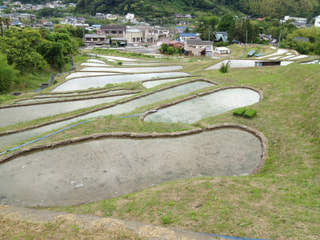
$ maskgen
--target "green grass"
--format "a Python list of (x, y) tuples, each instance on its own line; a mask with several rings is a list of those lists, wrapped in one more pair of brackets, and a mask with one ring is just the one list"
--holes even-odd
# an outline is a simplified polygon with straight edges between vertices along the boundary
[[(182, 63), (187, 71), (205, 78), (218, 82), (220, 87), (245, 85), (257, 88), (264, 92), (262, 101), (250, 107), (255, 109), (258, 113), (255, 118), (250, 119), (235, 117), (229, 112), (213, 117), (206, 118), (191, 126), (187, 125), (155, 124), (141, 123), (136, 119), (120, 119), (113, 116), (101, 119), (91, 125), (83, 126), (65, 133), (69, 137), (81, 135), (86, 128), (90, 133), (108, 131), (135, 131), (139, 132), (168, 131), (176, 131), (206, 124), (214, 124), (227, 122), (242, 124), (258, 130), (267, 137), (269, 145), (269, 155), (265, 165), (260, 172), (254, 175), (239, 177), (218, 177), (196, 178), (170, 182), (161, 184), (155, 187), (120, 197), (86, 205), (54, 208), (78, 214), (92, 214), (161, 225), (195, 231), (251, 238), (280, 239), (318, 239), (320, 235), (320, 176), (319, 172), (320, 164), (320, 127), (319, 123), (320, 115), (319, 109), (320, 101), (320, 83), (319, 79), (320, 69), (318, 65), (301, 65), (293, 64), (283, 67), (267, 67), (244, 69), (230, 69), (229, 73), (221, 74), (218, 70), (212, 71), (204, 71), (203, 69), (215, 63), (217, 60), (206, 60), (199, 62), (190, 62)], [(49, 141), (57, 141), (63, 135)]]

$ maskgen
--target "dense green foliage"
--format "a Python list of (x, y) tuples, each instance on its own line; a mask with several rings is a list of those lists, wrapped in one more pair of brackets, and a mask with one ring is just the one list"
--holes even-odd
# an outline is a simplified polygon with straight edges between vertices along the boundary
[(171, 55), (178, 54), (182, 54), (182, 49), (178, 48), (173, 48), (175, 47), (170, 46), (166, 43), (165, 43), (161, 45), (160, 52), (164, 54)]
[[(298, 29), (287, 36), (287, 38), (282, 42), (281, 47), (293, 49), (297, 50), (299, 53), (306, 54), (315, 54), (319, 55), (320, 53), (320, 29), (316, 27), (311, 27), (313, 28), (306, 28)], [(294, 39), (295, 37), (306, 38), (310, 39), (309, 40), (309, 41), (300, 40), (296, 40)]]
[(5, 93), (9, 91), (11, 87), (11, 86), (15, 80), (17, 73), (17, 72), (14, 68), (14, 67), (8, 64), (6, 56), (2, 54), (0, 54), (0, 93)]
[(281, 18), (286, 15), (305, 17), (311, 18), (313, 16), (319, 14), (319, 2), (314, 0), (286, 0), (282, 1), (278, 0), (263, 0), (259, 1), (253, 0), (236, 0), (232, 1), (220, 0), (171, 0), (167, 1), (159, 0), (97, 0), (93, 1), (83, 0), (79, 0), (76, 9), (77, 12), (82, 13), (89, 13), (93, 15), (97, 12), (108, 13), (125, 14), (129, 12), (134, 13), (147, 19), (173, 15), (175, 13), (189, 13), (196, 15), (200, 12), (209, 12), (216, 15), (222, 15), (228, 13), (229, 11), (240, 12), (256, 17), (267, 16)]
[(54, 71), (62, 71), (65, 66), (71, 63), (73, 57), (78, 51), (79, 44), (83, 35), (83, 30), (72, 26), (62, 26), (58, 25), (56, 31), (50, 31), (45, 29), (19, 28), (13, 27), (4, 31), (3, 37), (0, 37), (1, 66), (0, 75), (0, 93), (8, 92), (13, 89), (27, 88), (35, 86), (29, 84), (32, 78), (36, 78), (35, 76), (40, 70), (48, 73)]

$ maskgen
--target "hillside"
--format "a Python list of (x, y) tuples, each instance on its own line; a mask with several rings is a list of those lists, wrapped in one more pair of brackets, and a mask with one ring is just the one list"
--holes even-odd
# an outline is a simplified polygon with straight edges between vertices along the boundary
[(151, 16), (156, 17), (171, 16), (175, 13), (185, 13), (198, 14), (202, 12), (210, 13), (214, 15), (222, 15), (229, 11), (233, 11), (239, 14), (243, 13), (251, 16), (260, 17), (268, 16), (281, 18), (286, 15), (301, 17), (312, 17), (319, 14), (319, 2), (315, 0), (286, 0), (282, 1), (276, 0), (259, 0), (261, 1), (251, 0), (225, 1), (226, 0), (184, 0), (170, 0), (166, 1), (160, 0), (99, 0), (95, 1), (79, 0), (77, 6), (76, 11), (80, 13), (86, 13), (95, 14), (96, 12), (120, 14), (134, 13), (141, 17), (146, 17)]
[[(175, 59), (168, 58), (161, 60), (161, 65), (182, 65), (185, 71), (200, 78), (210, 79), (217, 83), (217, 88), (243, 85), (257, 88), (263, 92), (263, 100), (253, 106), (259, 113), (252, 119), (235, 117), (229, 112), (205, 118), (189, 126), (195, 128), (224, 123), (232, 123), (244, 125), (262, 132), (268, 139), (268, 159), (259, 173), (238, 177), (200, 177), (162, 183), (153, 187), (119, 197), (85, 205), (64, 207), (54, 209), (75, 214), (87, 214), (99, 217), (109, 217), (184, 230), (250, 238), (277, 239), (318, 239), (320, 216), (319, 205), (320, 201), (319, 154), (319, 98), (320, 84), (318, 80), (319, 72), (319, 65), (302, 65), (297, 62), (314, 59), (309, 57), (286, 66), (276, 67), (242, 68), (231, 68), (229, 72), (224, 74), (216, 70), (204, 71), (208, 67), (214, 64), (219, 60), (193, 58)], [(69, 214), (68, 219), (62, 218), (44, 225), (36, 223), (25, 222), (18, 218), (9, 218), (0, 214), (0, 220), (4, 228), (9, 230), (0, 232), (0, 239), (13, 239), (18, 238), (27, 232), (29, 239), (59, 239), (63, 238), (78, 239), (99, 239), (100, 235), (105, 237), (102, 225), (94, 225), (98, 228), (88, 228)], [(80, 136), (93, 135), (106, 132), (135, 132), (139, 133), (156, 132), (172, 132), (185, 129), (185, 125), (162, 124), (142, 122), (137, 118), (118, 118), (112, 116), (94, 121), (43, 141), (44, 145), (67, 139), (74, 139)], [(264, 45), (255, 45), (250, 47), (233, 45), (231, 58), (244, 58), (250, 49), (254, 47), (269, 55), (274, 54), (276, 50)], [(121, 229), (118, 239), (140, 239), (136, 235)], [(136, 109), (129, 114), (132, 115), (152, 109), (159, 104), (150, 104)], [(84, 55), (75, 57), (75, 64), (79, 69), (86, 56)], [(118, 56), (133, 57), (132, 53), (117, 53)], [(282, 52), (281, 58), (288, 57), (291, 52)], [(176, 99), (171, 99), (160, 102), (165, 104)], [(143, 89), (142, 95), (152, 90)], [(115, 67), (118, 63), (107, 62)], [(60, 77), (60, 81), (64, 81), (65, 75)], [(23, 124), (18, 124), (16, 128), (21, 128)], [(46, 118), (38, 121), (48, 121)]]

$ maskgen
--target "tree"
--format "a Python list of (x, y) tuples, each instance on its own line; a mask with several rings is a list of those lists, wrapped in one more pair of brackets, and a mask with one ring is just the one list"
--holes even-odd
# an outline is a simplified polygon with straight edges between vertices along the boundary
[(13, 66), (9, 65), (7, 59), (5, 55), (1, 54), (0, 55), (0, 93), (5, 93), (9, 91), (10, 91), (11, 87), (15, 80), (18, 73), (19, 72), (15, 70)]
[(4, 25), (3, 21), (3, 17), (0, 17), (0, 24), (1, 36), (3, 37), (4, 36), (3, 31), (3, 25)]
[(4, 33), (6, 33), (4, 37), (0, 39), (0, 50), (6, 54), (9, 65), (14, 65), (21, 73), (32, 72), (39, 70), (43, 70), (48, 68), (48, 64), (40, 54), (35, 49), (42, 40), (41, 36), (38, 30), (30, 29), (14, 29), (12, 28)]
[(219, 20), (217, 16), (202, 16), (196, 20), (199, 22), (199, 27), (196, 31), (202, 34), (200, 36), (202, 40), (213, 40), (213, 34), (215, 31), (217, 23), (218, 25)]
[(235, 30), (235, 18), (229, 13), (227, 14), (225, 14), (221, 19), (218, 26), (218, 31), (224, 31), (228, 32), (228, 39), (230, 43), (231, 43), (234, 38)]
[(44, 40), (41, 45), (38, 46), (37, 51), (38, 52), (40, 53), (51, 67), (56, 70), (61, 71), (65, 63), (63, 53), (63, 47), (61, 43), (57, 42), (51, 42), (47, 40)]

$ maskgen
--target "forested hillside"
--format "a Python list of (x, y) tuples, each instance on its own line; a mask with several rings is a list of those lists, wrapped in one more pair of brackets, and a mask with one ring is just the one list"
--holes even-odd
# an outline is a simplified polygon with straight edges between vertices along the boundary
[(125, 14), (128, 12), (137, 14), (139, 16), (146, 16), (151, 15), (154, 17), (170, 16), (174, 13), (187, 13), (196, 14), (200, 12), (209, 12), (215, 15), (222, 15), (231, 10), (238, 13), (242, 13), (256, 17), (276, 17), (281, 18), (286, 15), (301, 17), (307, 17), (311, 18), (316, 15), (320, 15), (319, 6), (320, 0), (230, 0), (165, 0), (93, 0), (78, 0), (77, 9), (76, 7), (77, 12), (95, 14), (96, 12), (120, 14)]

